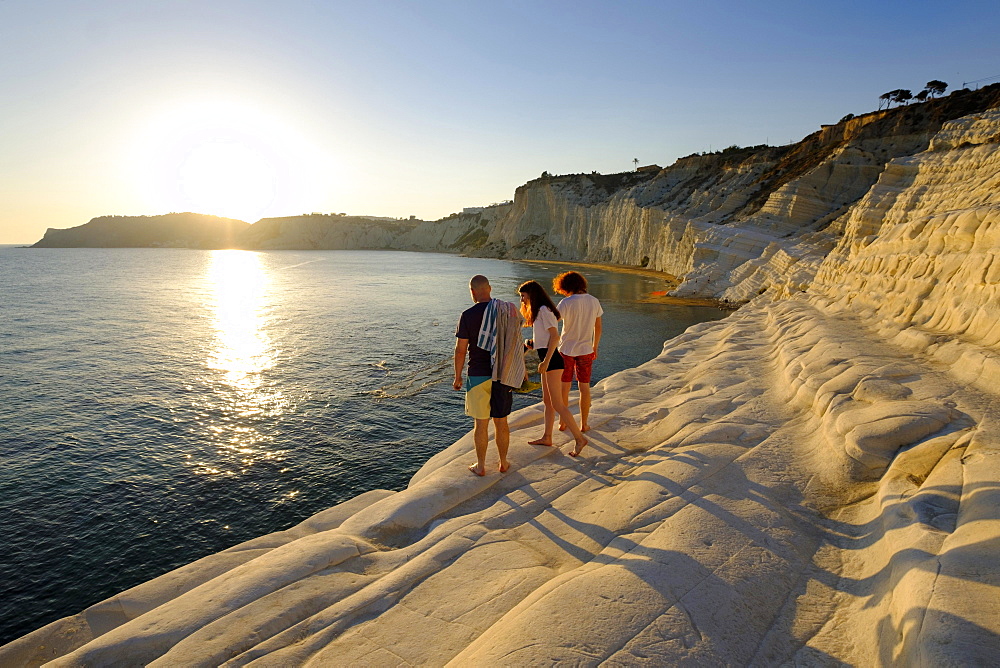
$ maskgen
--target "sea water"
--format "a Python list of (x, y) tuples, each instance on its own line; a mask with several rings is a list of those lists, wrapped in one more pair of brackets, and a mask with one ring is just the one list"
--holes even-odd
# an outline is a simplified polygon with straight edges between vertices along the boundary
[[(249, 539), (290, 526), (315, 513), (371, 489), (401, 490), (422, 463), (469, 431), (472, 421), (463, 415), (463, 395), (451, 388), (455, 328), (460, 312), (471, 305), (467, 280), (479, 272), (490, 277), (495, 297), (517, 302), (516, 285), (533, 278), (550, 288), (552, 277), (568, 267), (431, 254), (369, 251), (204, 251), (173, 249), (32, 249), (0, 247), (0, 594), (0, 644), (191, 561)], [(657, 356), (663, 343), (692, 324), (726, 316), (715, 308), (648, 304), (637, 300), (665, 286), (657, 277), (583, 269), (605, 310), (601, 354), (594, 366), (594, 381)], [(541, 400), (537, 393), (515, 396), (515, 410)]]

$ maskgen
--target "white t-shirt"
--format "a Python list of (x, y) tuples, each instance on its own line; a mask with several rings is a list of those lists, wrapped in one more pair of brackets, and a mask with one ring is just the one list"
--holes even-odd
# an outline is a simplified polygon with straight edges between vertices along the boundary
[(538, 314), (532, 325), (533, 343), (533, 349), (547, 348), (550, 335), (549, 328), (558, 327), (557, 321), (552, 311), (547, 306), (543, 305), (539, 308)]
[(563, 321), (561, 340), (558, 349), (564, 355), (575, 357), (589, 354), (594, 352), (594, 330), (596, 319), (603, 315), (603, 310), (598, 299), (586, 293), (567, 296), (557, 306)]

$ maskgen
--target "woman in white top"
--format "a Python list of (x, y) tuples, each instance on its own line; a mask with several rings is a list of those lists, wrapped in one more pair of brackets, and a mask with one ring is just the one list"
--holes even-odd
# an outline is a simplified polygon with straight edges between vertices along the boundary
[(533, 339), (526, 341), (526, 347), (535, 349), (539, 356), (539, 370), (542, 382), (544, 409), (544, 432), (540, 438), (530, 441), (529, 444), (553, 446), (552, 438), (555, 415), (558, 412), (562, 424), (569, 427), (575, 438), (575, 446), (570, 454), (576, 457), (588, 442), (578, 426), (562, 398), (561, 379), (564, 367), (562, 356), (557, 349), (560, 338), (557, 325), (559, 313), (552, 301), (540, 284), (533, 280), (523, 283), (518, 289), (521, 301), (521, 312), (527, 322), (533, 329)]

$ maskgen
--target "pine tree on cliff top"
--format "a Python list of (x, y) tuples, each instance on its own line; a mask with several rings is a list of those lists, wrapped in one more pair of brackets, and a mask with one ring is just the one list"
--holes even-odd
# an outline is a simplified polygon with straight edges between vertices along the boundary
[(948, 83), (938, 80), (931, 80), (925, 85), (925, 89), (931, 97), (943, 94), (948, 87)]

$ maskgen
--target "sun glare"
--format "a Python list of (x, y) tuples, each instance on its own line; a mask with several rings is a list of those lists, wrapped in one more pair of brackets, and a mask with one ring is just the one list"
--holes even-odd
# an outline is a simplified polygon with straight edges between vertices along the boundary
[(274, 201), (277, 177), (275, 167), (258, 151), (238, 141), (213, 141), (199, 145), (190, 152), (178, 168), (179, 184), (183, 195), (191, 204), (191, 208), (196, 211), (253, 221)]
[(144, 121), (132, 146), (132, 154), (127, 162), (128, 178), (135, 181), (150, 212), (191, 211), (241, 219), (250, 222), (269, 215), (286, 215), (320, 209), (331, 183), (338, 181), (332, 161), (290, 125), (251, 106), (236, 103), (203, 100), (174, 106)]

